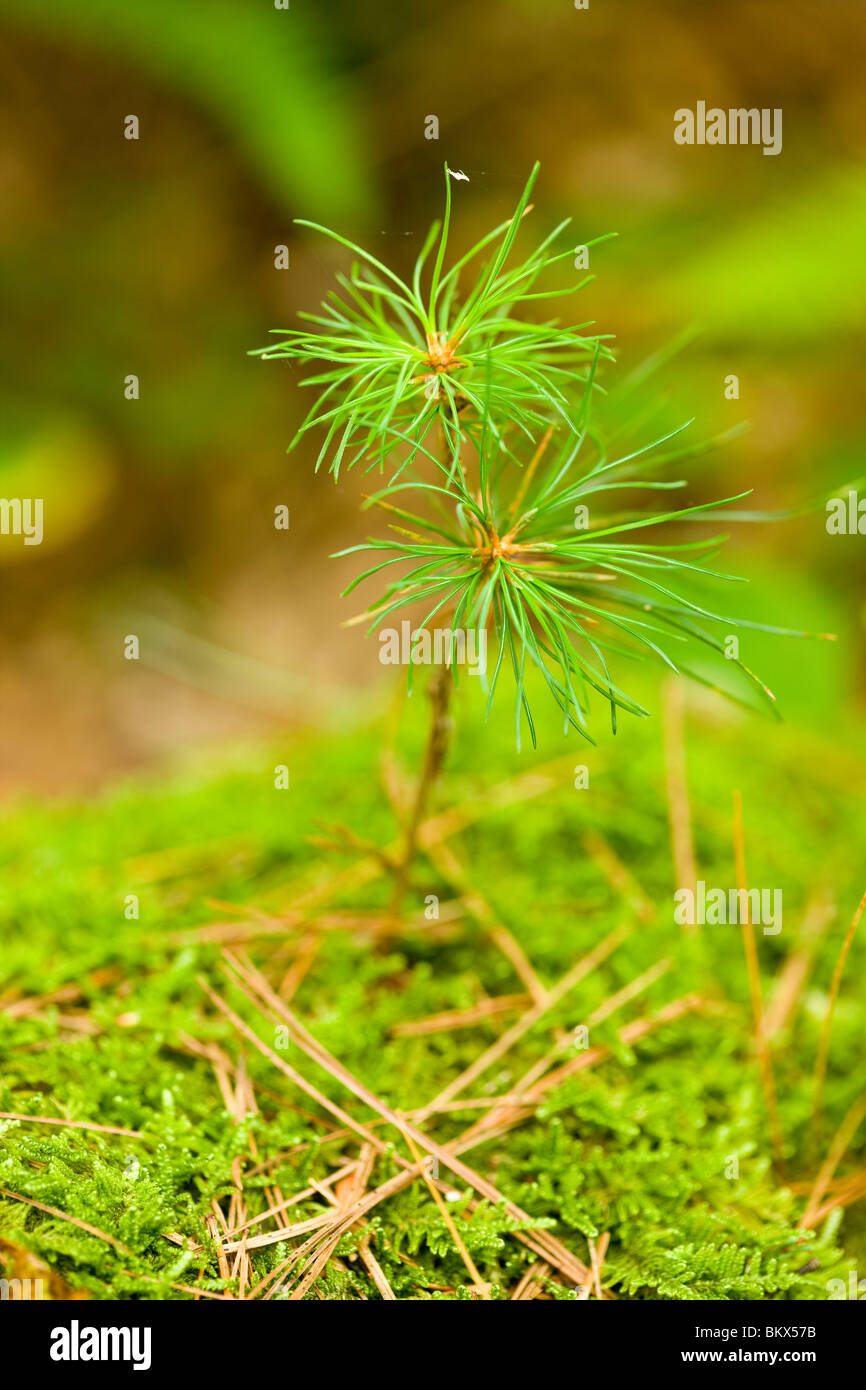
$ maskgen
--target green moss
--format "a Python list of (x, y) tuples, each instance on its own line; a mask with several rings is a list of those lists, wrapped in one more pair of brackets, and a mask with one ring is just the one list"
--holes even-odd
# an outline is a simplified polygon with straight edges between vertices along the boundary
[[(274, 1034), (218, 971), (219, 946), (178, 940), (178, 932), (245, 915), (207, 906), (211, 898), (275, 912), (358, 857), (311, 847), (321, 821), (339, 819), (384, 845), (396, 834), (375, 767), (379, 732), (367, 728), (290, 747), (247, 749), (219, 767), (193, 767), (167, 781), (124, 788), (93, 804), (10, 813), (0, 838), (0, 892), (8, 1000), (79, 984), (84, 995), (19, 1018), (0, 1013), (3, 1072), (0, 1109), (138, 1130), (142, 1139), (0, 1120), (0, 1186), (97, 1226), (131, 1253), (17, 1200), (0, 1199), (0, 1250), (28, 1248), (73, 1287), (98, 1298), (185, 1298), (172, 1282), (223, 1290), (204, 1215), (233, 1192), (232, 1161), (255, 1141), (259, 1162), (285, 1154), (271, 1174), (244, 1180), (250, 1213), (264, 1209), (264, 1181), (275, 1181), (287, 1198), (358, 1152), (354, 1141), (329, 1141), (308, 1100), (207, 1005), (194, 977), (204, 972), (271, 1045)], [(839, 1212), (813, 1237), (795, 1230), (803, 1201), (773, 1177), (762, 1091), (751, 1048), (747, 983), (739, 927), (704, 927), (689, 939), (675, 923), (659, 725), (644, 723), (594, 751), (573, 746), (573, 761), (590, 767), (590, 788), (577, 791), (568, 759), (558, 762), (553, 790), (483, 815), (452, 842), (474, 883), (515, 936), (545, 983), (553, 983), (621, 920), (636, 924), (626, 942), (467, 1092), (476, 1099), (502, 1093), (551, 1047), (552, 1029), (571, 1030), (614, 992), (665, 956), (670, 970), (591, 1033), (591, 1043), (611, 1045), (613, 1056), (549, 1092), (534, 1118), (466, 1154), (467, 1161), (586, 1262), (589, 1238), (611, 1233), (603, 1280), (619, 1298), (820, 1298), (862, 1248), (855, 1208), (838, 1233)], [(743, 790), (750, 882), (783, 889), (785, 922), (778, 936), (756, 934), (766, 996), (787, 954), (802, 942), (803, 910), (812, 893), (827, 883), (839, 908), (774, 1061), (790, 1179), (802, 1182), (815, 1172), (804, 1153), (816, 1044), (834, 961), (859, 894), (866, 825), (855, 789), (862, 784), (863, 741), (845, 755), (705, 702), (691, 720), (689, 778), (700, 875), (710, 884), (734, 883), (730, 827), (731, 788)], [(436, 933), (423, 921), (425, 895), (454, 896), (423, 860), (411, 885), (414, 925), (389, 939), (329, 928), (292, 1005), (318, 1039), (385, 1101), (406, 1112), (428, 1102), (502, 1031), (502, 1021), (420, 1036), (394, 1036), (393, 1026), (522, 988), (508, 961), (469, 916)], [(428, 1188), (418, 1183), (372, 1210), (373, 1250), (398, 1298), (468, 1298), (470, 1279)], [(439, 800), (458, 805), (508, 776), (538, 768), (542, 760), (514, 754), (508, 724), (479, 726), (468, 707)], [(864, 1009), (854, 984), (863, 972), (866, 942), (855, 939), (836, 1013), (819, 1157), (860, 1088)], [(536, 1257), (511, 1236), (515, 1221), (494, 1206), (451, 1199), (450, 1210), (469, 1253), (497, 1297), (506, 1297)], [(211, 1064), (184, 1051), (183, 1036), (216, 1040), (233, 1059), (243, 1048), (261, 1112), (238, 1125), (227, 1115)], [(657, 913), (639, 922), (581, 843), (591, 827), (632, 871)], [(358, 1231), (346, 1234), (316, 1287), (327, 1298), (379, 1297), (357, 1258)], [(694, 990), (727, 1006), (685, 1015), (627, 1048), (615, 1036), (622, 1025)], [(360, 1120), (371, 1114), (294, 1048), (281, 1055)], [(386, 904), (388, 885), (378, 879), (332, 900), (355, 909)], [(478, 1117), (471, 1109), (427, 1120), (430, 1133), (447, 1142)], [(252, 1256), (256, 1278), (286, 1257), (287, 1247), (274, 1244)], [(377, 1159), (371, 1186), (397, 1171), (393, 1154)], [(274, 789), (274, 765), (290, 765), (291, 790)], [(166, 1233), (193, 1237), (206, 1253), (184, 1252)], [(270, 938), (249, 948), (259, 962), (284, 942)], [(407, 762), (420, 734), (420, 718), (407, 721)], [(316, 1198), (292, 1209), (298, 1221), (322, 1211)], [(138, 921), (123, 916), (129, 893), (141, 899)], [(553, 1298), (575, 1294), (548, 1279)], [(378, 1129), (407, 1158), (397, 1133)]]

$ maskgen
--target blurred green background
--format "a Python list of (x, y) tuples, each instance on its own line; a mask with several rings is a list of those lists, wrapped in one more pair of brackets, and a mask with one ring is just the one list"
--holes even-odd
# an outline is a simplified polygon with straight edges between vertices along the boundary
[[(509, 213), (534, 159), (542, 160), (534, 215), (545, 230), (564, 215), (574, 218), (575, 242), (615, 229), (620, 237), (598, 249), (578, 313), (614, 335), (624, 373), (689, 328), (699, 334), (655, 379), (672, 426), (694, 415), (703, 434), (749, 420), (750, 432), (708, 460), (701, 494), (754, 489), (759, 509), (793, 508), (862, 475), (866, 290), (866, 11), (855, 1), (737, 0), (727, 3), (594, 0), (581, 12), (568, 0), (442, 0), (434, 6), (292, 0), (287, 12), (264, 0), (207, 3), (1, 0), (0, 290), (3, 302), (0, 495), (45, 497), (45, 542), (38, 548), (0, 537), (0, 794), (88, 792), (116, 774), (201, 744), (337, 716), (382, 685), (376, 644), (339, 624), (357, 610), (338, 596), (353, 565), (327, 556), (365, 532), (356, 507), (364, 482), (312, 476), (311, 445), (287, 457), (284, 449), (309, 401), (289, 367), (245, 355), (318, 301), (343, 259), (339, 248), (292, 227), (294, 216), (332, 223), (405, 271), (441, 204), (443, 159), (470, 175), (459, 187), (456, 244), (466, 244)], [(766, 676), (792, 720), (835, 726), (863, 709), (866, 539), (827, 536), (822, 510), (788, 523), (741, 528), (728, 564), (756, 581), (740, 609), (786, 625), (839, 632), (836, 646), (745, 640), (741, 655)], [(696, 102), (784, 109), (784, 150), (772, 159), (755, 147), (685, 148), (673, 144), (673, 112)], [(121, 659), (125, 634), (141, 636), (142, 661)], [(291, 532), (273, 530), (273, 507), (291, 507)], [(290, 246), (290, 270), (274, 269), (274, 247)], [(139, 375), (140, 400), (124, 399), (124, 377)], [(140, 139), (124, 140), (124, 117), (139, 117)], [(725, 400), (724, 378), (739, 376), (740, 400)], [(439, 116), (440, 140), (424, 140), (427, 115)]]

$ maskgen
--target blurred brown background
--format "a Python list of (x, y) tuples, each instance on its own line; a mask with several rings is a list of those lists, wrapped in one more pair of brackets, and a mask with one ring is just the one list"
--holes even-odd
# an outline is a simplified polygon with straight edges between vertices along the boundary
[[(73, 7), (2, 0), (0, 273), (3, 303), (1, 496), (45, 497), (45, 543), (34, 548), (0, 536), (0, 794), (90, 791), (111, 777), (189, 747), (352, 710), (381, 679), (374, 645), (340, 624), (362, 605), (338, 596), (355, 567), (328, 554), (366, 533), (356, 507), (364, 482), (313, 476), (309, 444), (287, 457), (284, 449), (311, 400), (289, 367), (245, 355), (318, 302), (344, 258), (337, 246), (291, 225), (295, 216), (331, 224), (405, 271), (441, 205), (443, 160), (470, 175), (457, 197), (456, 244), (466, 244), (509, 213), (534, 159), (542, 161), (533, 214), (544, 229), (571, 215), (577, 242), (609, 229), (620, 234), (593, 257), (597, 280), (582, 296), (578, 315), (615, 334), (624, 370), (690, 327), (701, 334), (663, 373), (673, 424), (695, 415), (706, 432), (749, 419), (751, 432), (707, 464), (719, 493), (754, 486), (760, 508), (794, 507), (863, 474), (866, 198), (866, 13), (861, 3), (764, 0), (709, 4), (594, 0), (581, 12), (567, 0), (446, 0), (435, 6), (291, 0), (291, 10), (237, 0), (199, 5), (82, 0)], [(767, 659), (781, 696), (802, 720), (825, 721), (863, 701), (864, 537), (828, 537), (821, 512), (787, 525), (753, 527), (735, 541), (735, 565), (753, 576), (761, 615), (791, 626), (833, 627), (843, 638), (836, 651), (787, 647)], [(709, 105), (783, 108), (784, 150), (774, 159), (755, 147), (683, 148), (673, 142), (673, 111), (703, 98)], [(125, 634), (140, 635), (142, 661), (121, 659)], [(291, 532), (274, 531), (273, 507), (291, 507)], [(740, 375), (741, 400), (724, 401), (726, 374)], [(274, 269), (274, 246), (290, 245), (291, 269)], [(126, 115), (140, 118), (139, 141), (123, 139)], [(124, 399), (124, 377), (139, 376), (140, 400)], [(439, 141), (423, 138), (428, 114), (440, 118)]]

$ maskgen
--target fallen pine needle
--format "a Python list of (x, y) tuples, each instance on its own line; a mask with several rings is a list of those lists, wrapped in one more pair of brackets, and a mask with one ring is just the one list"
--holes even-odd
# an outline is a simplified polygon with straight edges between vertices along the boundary
[[(490, 1302), (488, 1286), (484, 1284), (476, 1267), (455, 1225), (452, 1217), (435, 1186), (430, 1180), (427, 1162), (421, 1168), (421, 1175), (436, 1204), (451, 1235), (455, 1245), (482, 1299)], [(416, 1163), (420, 1162), (418, 1151), (407, 1132), (406, 1142)]]
[(0, 1188), (0, 1195), (27, 1204), (52, 1216), (74, 1225), (80, 1229), (104, 1241), (125, 1255), (132, 1255), (132, 1251), (128, 1247), (111, 1235), (92, 1225), (68, 1214), (56, 1208), (40, 1202), (35, 1199), (13, 1192), (4, 1188)]
[(827, 1011), (821, 1027), (815, 1071), (813, 1108), (810, 1122), (809, 1147), (813, 1147), (823, 1107), (823, 1098), (826, 1076), (833, 1019), (843, 973), (847, 958), (856, 930), (866, 906), (866, 893), (864, 893), (856, 910), (843, 942), (835, 965), (830, 988)]
[(734, 837), (738, 887), (741, 895), (745, 894), (746, 909), (741, 922), (752, 1010), (755, 1041), (769, 1125), (770, 1139), (776, 1167), (780, 1175), (784, 1175), (784, 1144), (779, 1117), (771, 1055), (764, 1022), (760, 970), (748, 896), (742, 812), (742, 798), (739, 790), (733, 793), (734, 811)]
[(866, 1115), (866, 1093), (863, 1093), (850, 1107), (830, 1145), (827, 1156), (818, 1173), (804, 1213), (799, 1223), (800, 1228), (810, 1227), (814, 1222), (815, 1215), (837, 1167), (848, 1147), (854, 1134)]
[(118, 1135), (133, 1138), (141, 1138), (145, 1137), (139, 1132), (117, 1127), (60, 1118), (36, 1116), (11, 1112), (0, 1112), (0, 1120), (11, 1120), (61, 1126)]

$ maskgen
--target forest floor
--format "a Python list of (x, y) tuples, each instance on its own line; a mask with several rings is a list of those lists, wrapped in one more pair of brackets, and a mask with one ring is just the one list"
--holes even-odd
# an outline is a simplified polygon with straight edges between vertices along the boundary
[[(865, 748), (746, 718), (709, 696), (666, 689), (661, 714), (593, 747), (575, 742), (517, 755), (509, 734), (460, 707), (459, 732), (424, 822), (405, 901), (394, 907), (391, 867), (423, 735), (423, 695), (411, 700), (395, 749), (379, 725), (255, 746), (62, 808), (18, 807), (4, 815), (0, 848), (0, 904), (5, 964), (0, 996), (0, 1276), (43, 1280), (44, 1297), (114, 1299), (276, 1298), (375, 1299), (824, 1299), (865, 1253), (863, 1138), (864, 935), (850, 929), (863, 893)], [(748, 885), (781, 894), (781, 920), (689, 926), (676, 921), (675, 891), (691, 885), (734, 889), (746, 873)], [(741, 793), (743, 835), (736, 833), (735, 793)]]

